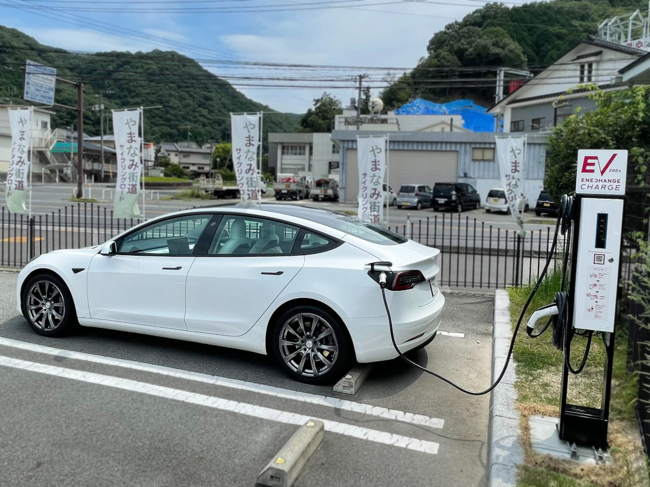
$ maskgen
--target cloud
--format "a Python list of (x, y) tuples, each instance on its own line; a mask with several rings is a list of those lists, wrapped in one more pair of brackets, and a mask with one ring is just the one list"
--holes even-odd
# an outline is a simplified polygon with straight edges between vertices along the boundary
[[(363, 67), (400, 67), (408, 69), (416, 65), (420, 57), (425, 56), (427, 43), (434, 33), (454, 19), (461, 19), (470, 9), (449, 6), (439, 13), (445, 17), (432, 16), (435, 12), (430, 5), (409, 4), (400, 4), (395, 13), (414, 15), (394, 15), (360, 8), (297, 13), (256, 20), (258, 27), (256, 35), (245, 32), (220, 36), (219, 40), (235, 53), (250, 59), (284, 63), (359, 66), (353, 70), (334, 70), (339, 75), (355, 76), (364, 73)], [(312, 106), (312, 100), (320, 96), (323, 91), (329, 91), (347, 104), (350, 98), (357, 95), (351, 80), (345, 89), (323, 89), (267, 90), (237, 87), (248, 96), (281, 111), (302, 113)], [(319, 72), (293, 70), (291, 75), (318, 76)], [(320, 86), (332, 86), (333, 82), (320, 82)], [(375, 77), (385, 74), (380, 71), (372, 71)], [(372, 94), (379, 95), (379, 87)]]
[(154, 36), (173, 41), (181, 42), (185, 42), (189, 39), (186, 36), (176, 32), (172, 32), (168, 30), (164, 30), (151, 28), (147, 28), (142, 30), (142, 32), (149, 35)]
[(96, 52), (103, 51), (128, 51), (132, 52), (143, 51), (149, 51), (156, 47), (148, 42), (134, 40), (92, 30), (86, 29), (44, 28), (20, 28), (20, 30), (33, 37), (41, 43), (47, 45), (74, 51)]

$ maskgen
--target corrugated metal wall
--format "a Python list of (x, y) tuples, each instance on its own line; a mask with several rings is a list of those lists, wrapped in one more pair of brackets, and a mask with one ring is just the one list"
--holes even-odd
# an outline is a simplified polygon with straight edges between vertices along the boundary
[[(390, 140), (389, 150), (439, 151), (458, 151), (458, 178), (496, 179), (500, 178), (497, 160), (489, 162), (472, 161), (472, 148), (495, 148), (495, 143), (475, 142), (453, 142), (449, 143), (435, 142), (424, 142), (396, 141)], [(526, 165), (527, 179), (545, 179), (546, 145), (537, 141), (531, 142), (529, 138), (526, 159)], [(347, 149), (356, 149), (356, 140), (341, 140), (340, 165), (341, 189), (345, 190), (345, 170)], [(392, 164), (398, 162), (393, 160)]]

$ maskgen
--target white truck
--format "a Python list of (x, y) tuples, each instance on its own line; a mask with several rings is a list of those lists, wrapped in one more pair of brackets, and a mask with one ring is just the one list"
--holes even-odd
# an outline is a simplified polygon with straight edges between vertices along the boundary
[[(224, 183), (221, 174), (212, 171), (207, 177), (201, 177), (199, 182), (200, 189), (204, 192), (213, 195), (211, 196), (218, 199), (223, 198), (240, 198), (240, 192), (236, 182), (228, 182)], [(266, 181), (258, 171), (258, 189), (262, 194), (266, 194), (267, 186)]]
[(274, 185), (274, 191), (276, 200), (283, 200), (288, 198), (295, 200), (303, 199), (309, 197), (309, 190), (307, 186), (305, 177), (292, 174), (277, 174), (277, 181)]

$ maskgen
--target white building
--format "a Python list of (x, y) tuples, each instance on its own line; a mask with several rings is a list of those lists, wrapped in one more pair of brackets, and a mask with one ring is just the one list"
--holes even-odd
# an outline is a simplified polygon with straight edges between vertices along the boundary
[(583, 112), (595, 109), (595, 101), (589, 98), (585, 89), (575, 88), (580, 85), (593, 84), (598, 85), (604, 92), (625, 89), (627, 85), (622, 82), (620, 71), (646, 54), (645, 51), (613, 42), (590, 36), (553, 64), (495, 105), (488, 111), (502, 118), (505, 132), (526, 132), (547, 130), (561, 123), (579, 109)]
[(346, 130), (357, 130), (357, 124), (360, 130), (367, 131), (396, 132), (394, 131), (417, 132), (443, 132), (447, 131), (468, 132), (463, 127), (464, 121), (461, 115), (397, 115), (394, 111), (390, 111), (386, 114), (368, 115), (360, 115), (360, 121), (357, 121), (357, 116), (356, 109), (350, 108), (345, 108), (343, 113), (335, 116), (335, 130), (339, 131)]
[(194, 142), (186, 142), (170, 143), (162, 142), (159, 155), (162, 157), (169, 157), (170, 161), (175, 164), (179, 164), (185, 170), (199, 174), (207, 174), (211, 169), (211, 164), (212, 150), (208, 148), (205, 149), (200, 147)]
[(275, 169), (275, 174), (290, 173), (302, 176), (312, 177), (316, 180), (331, 177), (338, 179), (339, 147), (331, 141), (329, 133), (269, 133), (269, 168)]

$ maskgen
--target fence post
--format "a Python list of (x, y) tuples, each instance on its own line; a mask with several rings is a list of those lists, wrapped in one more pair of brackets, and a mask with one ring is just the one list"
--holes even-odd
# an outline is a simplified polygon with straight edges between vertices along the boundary
[(521, 250), (521, 237), (519, 233), (517, 235), (516, 257), (515, 280), (515, 287), (519, 287), (522, 283), (521, 280), (520, 271), (521, 269), (520, 262), (523, 263), (522, 259)]
[(28, 224), (28, 260), (34, 259), (35, 255), (35, 216), (30, 216)]

